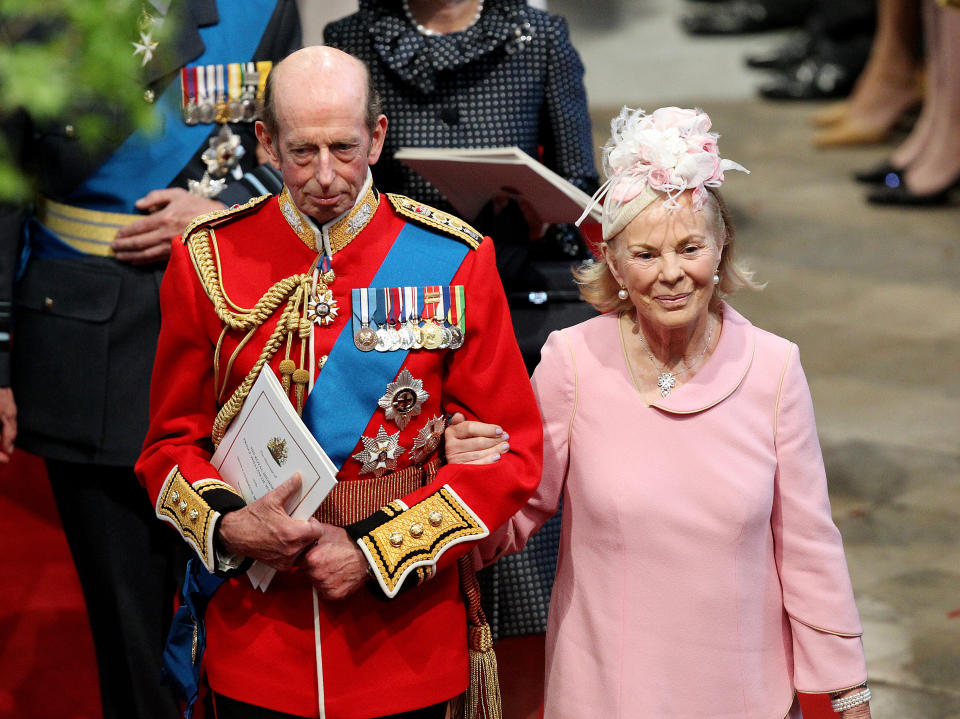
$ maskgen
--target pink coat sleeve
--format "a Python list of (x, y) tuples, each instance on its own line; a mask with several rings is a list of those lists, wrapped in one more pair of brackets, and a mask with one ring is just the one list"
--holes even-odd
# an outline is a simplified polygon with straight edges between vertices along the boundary
[(866, 668), (860, 636), (862, 631), (839, 532), (832, 519), (827, 489), (826, 476), (816, 429), (811, 396), (800, 362), (796, 345), (791, 345), (782, 378), (776, 415), (775, 438), (778, 465), (772, 517), (776, 561), (782, 587), (784, 607), (789, 617), (793, 638), (794, 662), (794, 685), (798, 691), (813, 693), (835, 691), (857, 685), (866, 679)]
[(562, 330), (551, 333), (541, 351), (541, 360), (531, 379), (543, 425), (543, 471), (540, 483), (534, 494), (520, 510), (480, 545), (478, 554), (484, 566), (491, 564), (502, 556), (520, 551), (545, 522), (556, 513), (563, 490), (568, 465), (569, 437), (576, 408), (576, 391), (577, 383), (575, 358), (567, 337)]

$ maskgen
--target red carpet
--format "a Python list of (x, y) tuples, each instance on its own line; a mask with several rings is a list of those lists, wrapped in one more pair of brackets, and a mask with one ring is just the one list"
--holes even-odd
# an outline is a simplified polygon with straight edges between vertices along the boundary
[[(3, 586), (0, 603), (0, 719), (101, 719), (94, 650), (87, 623), (83, 598), (42, 463), (36, 458), (18, 451), (12, 464), (0, 467), (0, 536), (6, 537), (0, 557)], [(835, 719), (825, 695), (801, 695), (805, 719)]]
[(87, 622), (84, 601), (42, 462), (18, 450), (13, 463), (0, 467), (0, 534), (4, 539), (0, 562), (3, 590), (0, 597), (0, 717), (40, 719), (99, 719), (101, 715), (94, 651)]

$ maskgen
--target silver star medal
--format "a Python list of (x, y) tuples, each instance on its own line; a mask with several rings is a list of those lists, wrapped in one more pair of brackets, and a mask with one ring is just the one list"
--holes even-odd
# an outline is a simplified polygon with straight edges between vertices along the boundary
[(398, 440), (400, 432), (388, 436), (382, 425), (374, 439), (366, 436), (361, 437), (365, 449), (353, 455), (353, 458), (362, 463), (360, 474), (372, 473), (377, 477), (395, 469), (397, 465), (397, 460), (403, 453), (405, 449), (399, 445)]
[(136, 56), (142, 55), (142, 67), (146, 66), (153, 58), (159, 43), (152, 38), (153, 28), (159, 25), (158, 20), (143, 10), (138, 20), (139, 30), (139, 42), (133, 40), (131, 43), (134, 47), (133, 55)]
[(188, 179), (188, 190), (189, 194), (199, 197), (210, 198), (216, 197), (224, 188), (226, 184), (226, 179), (212, 179), (208, 173), (205, 172), (201, 180)]
[(319, 326), (326, 326), (334, 322), (338, 314), (339, 308), (337, 302), (332, 293), (325, 285), (319, 285), (316, 289), (309, 297), (307, 303), (307, 314), (309, 319)]
[(434, 416), (418, 433), (411, 451), (411, 460), (416, 464), (421, 464), (429, 458), (439, 447), (446, 425), (445, 419), (441, 416)]
[(429, 393), (424, 390), (422, 381), (413, 377), (409, 370), (404, 369), (395, 381), (387, 385), (386, 392), (378, 401), (380, 408), (385, 410), (387, 420), (392, 421), (402, 430), (406, 428), (412, 418), (420, 414), (422, 405), (429, 397)]
[(226, 176), (230, 170), (239, 167), (239, 161), (245, 155), (245, 150), (241, 144), (241, 138), (232, 132), (227, 125), (223, 125), (217, 135), (209, 140), (209, 146), (200, 157), (207, 166), (207, 171), (213, 178), (221, 178)]
[(152, 31), (140, 31), (140, 42), (134, 41), (130, 43), (134, 46), (134, 56), (142, 55), (142, 66), (146, 66), (154, 57), (154, 53), (158, 47), (158, 43), (152, 39)]

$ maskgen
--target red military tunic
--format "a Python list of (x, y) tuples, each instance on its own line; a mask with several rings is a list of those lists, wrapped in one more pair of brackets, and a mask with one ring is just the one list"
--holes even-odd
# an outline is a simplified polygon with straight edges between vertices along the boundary
[[(329, 240), (335, 279), (329, 283), (339, 314), (329, 326), (314, 326), (303, 352), (312, 374), (341, 331), (352, 333), (351, 289), (368, 287), (400, 231), (412, 220), (435, 227), (435, 241), (473, 244), (452, 280), (438, 277), (437, 283), (465, 286), (466, 339), (458, 350), (411, 350), (403, 364), (429, 395), (418, 414), (402, 430), (375, 404), (363, 436), (374, 438), (382, 426), (390, 436), (400, 431), (397, 471), (411, 466), (415, 439), (432, 418), (461, 410), (469, 417), (497, 417), (509, 432), (511, 451), (494, 465), (444, 465), (429, 484), (405, 496), (386, 513), (375, 513), (361, 541), (375, 550), (384, 543), (385, 517), (421, 503), (460, 502), (476, 522), (456, 540), (433, 547), (429, 562), (403, 577), (389, 576), (372, 562), (379, 581), (339, 602), (320, 600), (316, 633), (310, 581), (298, 570), (278, 574), (265, 593), (253, 589), (246, 575), (230, 579), (216, 592), (206, 613), (207, 645), (204, 662), (212, 689), (245, 702), (303, 716), (318, 716), (318, 655), (322, 670), (322, 699), (328, 719), (359, 719), (401, 712), (442, 702), (462, 692), (468, 683), (466, 620), (456, 560), (518, 510), (540, 481), (541, 431), (538, 412), (514, 336), (489, 237), (476, 244), (459, 221), (430, 212), (422, 222), (408, 199), (377, 194), (371, 187), (362, 194), (353, 210), (319, 229)], [(210, 463), (214, 418), (259, 358), (287, 302), (280, 303), (252, 332), (246, 326), (226, 330), (223, 317), (244, 318), (279, 280), (311, 273), (322, 240), (284, 194), (195, 221), (182, 243), (175, 242), (161, 292), (163, 317), (152, 387), (150, 428), (137, 470), (161, 518), (177, 527), (211, 571), (216, 566), (212, 540), (221, 510), (238, 507), (238, 495), (222, 481)], [(361, 479), (362, 462), (350, 458), (337, 476), (341, 483)], [(286, 333), (268, 366), (277, 373), (286, 353)], [(293, 327), (290, 357), (299, 362), (302, 353), (297, 327)], [(384, 588), (401, 592), (388, 601)], [(352, 454), (365, 450), (360, 436)]]

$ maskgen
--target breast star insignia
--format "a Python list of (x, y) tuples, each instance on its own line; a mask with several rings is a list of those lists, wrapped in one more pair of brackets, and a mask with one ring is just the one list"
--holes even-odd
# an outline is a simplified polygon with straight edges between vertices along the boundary
[(353, 455), (353, 458), (362, 463), (360, 474), (373, 473), (375, 477), (379, 477), (385, 473), (394, 470), (397, 465), (397, 459), (404, 453), (405, 449), (399, 445), (398, 439), (400, 432), (388, 436), (382, 425), (374, 439), (366, 436), (361, 437), (365, 449)]
[(423, 380), (415, 379), (408, 369), (404, 369), (395, 381), (387, 385), (386, 392), (378, 401), (379, 406), (385, 410), (386, 419), (394, 422), (402, 430), (406, 428), (412, 418), (420, 414), (423, 403), (429, 398), (429, 394), (423, 388)]

